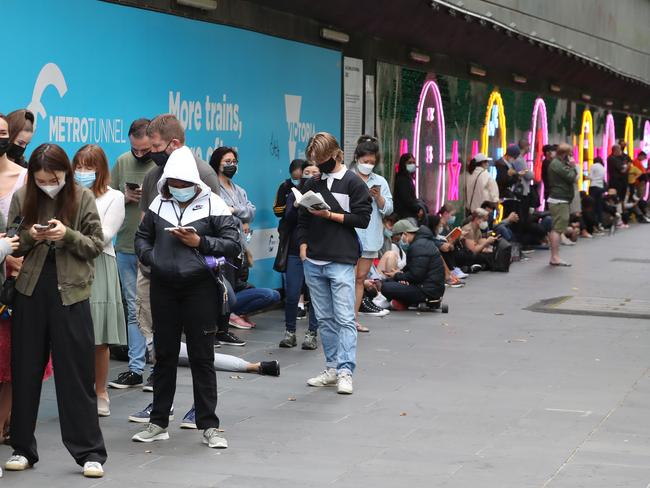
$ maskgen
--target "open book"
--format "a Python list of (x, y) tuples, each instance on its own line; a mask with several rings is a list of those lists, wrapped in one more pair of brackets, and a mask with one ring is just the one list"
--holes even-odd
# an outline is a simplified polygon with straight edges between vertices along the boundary
[(292, 191), (295, 197), (298, 204), (306, 208), (314, 210), (330, 210), (330, 206), (326, 203), (320, 193), (315, 193), (311, 190), (307, 191), (305, 194), (301, 194), (300, 191), (295, 188), (291, 188)]

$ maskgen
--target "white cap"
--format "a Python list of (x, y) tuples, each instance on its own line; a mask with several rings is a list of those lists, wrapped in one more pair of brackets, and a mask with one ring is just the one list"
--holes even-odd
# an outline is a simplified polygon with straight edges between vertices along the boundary
[(486, 161), (488, 161), (488, 157), (485, 154), (481, 153), (477, 153), (474, 157), (473, 159), (477, 162), (475, 163), (482, 163)]

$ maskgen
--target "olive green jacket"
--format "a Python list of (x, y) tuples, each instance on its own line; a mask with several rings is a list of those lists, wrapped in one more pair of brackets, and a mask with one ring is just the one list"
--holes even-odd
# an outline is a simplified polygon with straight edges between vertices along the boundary
[[(104, 245), (101, 222), (96, 206), (94, 194), (89, 190), (75, 185), (79, 202), (77, 213), (71, 225), (67, 229), (63, 239), (54, 243), (59, 292), (64, 306), (68, 306), (90, 298), (91, 287), (94, 276), (94, 260), (102, 253)], [(29, 226), (20, 231), (20, 247), (13, 255), (17, 257), (25, 256), (24, 262), (16, 282), (16, 290), (25, 296), (32, 296), (48, 254), (49, 242), (34, 240), (29, 233)], [(22, 215), (26, 192), (26, 186), (14, 193), (10, 207), (8, 220), (12, 223), (16, 216)], [(43, 224), (55, 217), (56, 201), (47, 197), (39, 210), (39, 222)]]

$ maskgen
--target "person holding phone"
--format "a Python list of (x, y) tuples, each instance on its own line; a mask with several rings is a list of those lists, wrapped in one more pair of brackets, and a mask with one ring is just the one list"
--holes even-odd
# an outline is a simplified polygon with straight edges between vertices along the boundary
[[(112, 169), (111, 181), (115, 188), (124, 193), (124, 206), (125, 214), (124, 221), (115, 239), (115, 252), (121, 286), (127, 308), (128, 370), (120, 373), (117, 378), (109, 383), (110, 387), (119, 389), (138, 387), (144, 384), (143, 377), (147, 346), (145, 338), (141, 331), (137, 313), (136, 298), (136, 289), (138, 266), (134, 248), (134, 237), (142, 216), (139, 206), (142, 196), (142, 185), (147, 173), (157, 166), (150, 158), (152, 145), (146, 131), (150, 121), (144, 117), (132, 122), (128, 132), (130, 150), (118, 157)], [(152, 389), (152, 382), (147, 382)]]
[(184, 146), (171, 153), (158, 184), (159, 196), (153, 200), (136, 233), (135, 249), (140, 262), (151, 269), (150, 288), (156, 362), (153, 390), (153, 405), (146, 428), (132, 437), (133, 441), (145, 443), (169, 439), (167, 429), (175, 392), (181, 336), (185, 333), (191, 368), (195, 408), (195, 422), (198, 428), (204, 430), (202, 442), (212, 448), (227, 448), (227, 441), (220, 435), (218, 418), (215, 412), (217, 401), (217, 386), (214, 368), (214, 343), (219, 312), (219, 296), (218, 276), (205, 257), (224, 257), (231, 262), (240, 252), (238, 228), (225, 202), (210, 189), (201, 179), (191, 150)]
[(356, 228), (362, 247), (362, 253), (356, 265), (355, 300), (356, 328), (358, 332), (369, 332), (369, 328), (359, 323), (359, 314), (379, 316), (387, 315), (388, 311), (376, 306), (369, 297), (364, 299), (364, 282), (368, 277), (369, 272), (374, 260), (379, 258), (379, 252), (384, 245), (383, 218), (393, 213), (393, 200), (388, 183), (384, 178), (374, 171), (381, 161), (380, 149), (376, 138), (364, 135), (359, 138), (354, 155), (355, 171), (368, 187), (372, 202), (372, 210), (370, 222), (367, 228)]
[(56, 144), (41, 144), (32, 154), (29, 161), (27, 185), (13, 195), (8, 218), (13, 221), (18, 215), (25, 218), (20, 235), (20, 245), (14, 256), (25, 256), (22, 269), (16, 281), (16, 295), (13, 306), (12, 343), (13, 396), (11, 426), (11, 444), (14, 452), (5, 465), (6, 470), (23, 471), (39, 461), (34, 434), (38, 412), (43, 373), (51, 351), (54, 366), (59, 419), (63, 443), (87, 477), (100, 477), (104, 474), (102, 466), (107, 456), (97, 414), (97, 402), (94, 387), (95, 374), (94, 333), (89, 301), (94, 272), (94, 261), (103, 251), (104, 239), (93, 192), (75, 184), (72, 167), (64, 150)]

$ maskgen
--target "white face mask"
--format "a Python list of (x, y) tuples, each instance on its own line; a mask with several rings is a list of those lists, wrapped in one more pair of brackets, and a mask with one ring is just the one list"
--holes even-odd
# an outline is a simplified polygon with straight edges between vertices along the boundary
[(369, 175), (374, 169), (374, 165), (370, 164), (362, 163), (357, 163), (357, 168), (359, 172), (360, 173), (364, 175)]
[(65, 175), (58, 185), (41, 185), (37, 183), (38, 188), (51, 198), (54, 199), (63, 188), (65, 185)]
[(481, 221), (479, 225), (479, 228), (482, 230), (487, 230), (488, 228), (488, 222), (486, 221)]
[(416, 170), (416, 165), (412, 163), (406, 165), (406, 168), (409, 173), (414, 173)]

